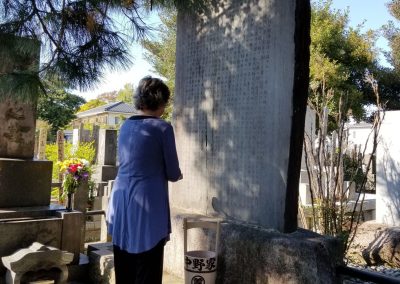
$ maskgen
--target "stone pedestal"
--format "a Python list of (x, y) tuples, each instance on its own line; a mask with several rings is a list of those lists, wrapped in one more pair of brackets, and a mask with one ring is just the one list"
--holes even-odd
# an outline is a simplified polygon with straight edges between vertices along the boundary
[[(284, 234), (272, 229), (265, 229), (261, 227), (233, 221), (223, 221), (221, 225), (220, 246), (218, 250), (219, 255), (217, 269), (217, 283), (272, 283), (276, 284), (299, 283), (338, 283), (336, 272), (336, 266), (342, 264), (343, 258), (343, 250), (341, 242), (337, 239), (323, 236), (302, 229), (290, 234)], [(172, 231), (171, 240), (167, 243), (164, 253), (164, 270), (181, 278), (184, 276), (183, 217), (202, 219), (208, 217), (189, 213), (181, 210), (172, 210)], [(213, 230), (199, 229), (191, 229), (188, 241), (188, 250), (214, 250), (215, 235)]]
[(89, 197), (88, 183), (86, 182), (84, 182), (80, 184), (78, 188), (73, 195), (73, 199), (72, 204), (73, 204), (72, 208), (75, 210), (83, 212), (86, 212), (88, 204), (88, 195)]
[(88, 247), (88, 253), (90, 261), (89, 272), (92, 283), (99, 283), (103, 284), (110, 283), (115, 283), (114, 260), (113, 252), (111, 243), (103, 243), (105, 244), (93, 245)]
[[(36, 241), (38, 242), (45, 243), (51, 246), (60, 248), (61, 246), (62, 219), (51, 216), (30, 217), (29, 214), (19, 214), (18, 217), (10, 217), (9, 214), (4, 214), (0, 211), (0, 257), (1, 257), (13, 254), (17, 250), (26, 247)], [(0, 264), (0, 278), (5, 272), (4, 266)], [(15, 209), (11, 211), (16, 211)]]
[(68, 251), (73, 253), (74, 257), (72, 263), (76, 264), (79, 262), (79, 258), (80, 254), (83, 250), (84, 244), (83, 242), (84, 238), (84, 224), (85, 220), (84, 217), (84, 213), (77, 211), (67, 212), (59, 211), (55, 214), (63, 220), (62, 224), (62, 228), (60, 236), (61, 238), (60, 249)]
[[(57, 205), (49, 206), (9, 208), (0, 209), (0, 257), (10, 255), (19, 249), (26, 247), (35, 242), (43, 243), (70, 252), (74, 254), (74, 263), (78, 263), (83, 244), (83, 230), (84, 220), (83, 213), (77, 211), (67, 212), (63, 210), (63, 206)], [(0, 262), (0, 278), (5, 273), (5, 269)]]
[(24, 160), (0, 158), (0, 208), (18, 207), (27, 206), (45, 206), (50, 204), (51, 185), (52, 161), (44, 161)]
[(6, 279), (6, 284), (18, 284), (43, 279), (42, 277), (46, 277), (45, 279), (49, 278), (55, 280), (55, 283), (66, 283), (68, 276), (67, 264), (71, 262), (73, 258), (73, 254), (68, 252), (62, 251), (53, 247), (43, 245), (35, 241), (30, 247), (21, 249), (10, 256), (2, 257), (2, 261), (5, 267), (8, 269)]

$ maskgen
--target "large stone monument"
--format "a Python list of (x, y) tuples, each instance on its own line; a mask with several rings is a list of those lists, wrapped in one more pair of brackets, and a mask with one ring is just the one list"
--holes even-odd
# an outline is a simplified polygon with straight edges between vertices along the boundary
[[(302, 136), (296, 137), (296, 132), (303, 132), (307, 97), (309, 25), (308, 1), (286, 1), (265, 0), (261, 1), (219, 1), (208, 13), (198, 16), (180, 13), (178, 17), (174, 127), (184, 180), (173, 186), (171, 202), (177, 208), (191, 208), (201, 214), (222, 216), (284, 231), (285, 223), (297, 223), (287, 211), (296, 211), (297, 202), (288, 204), (286, 200), (297, 193), (302, 144)], [(297, 167), (291, 172), (291, 166)], [(300, 149), (298, 154), (294, 149)]]
[[(217, 282), (226, 283), (319, 283), (332, 283), (336, 281), (335, 267), (341, 260), (340, 246), (337, 241), (302, 231), (288, 235), (281, 232), (293, 232), (297, 230), (298, 190), (308, 85), (310, 6), (309, 0), (276, 0), (248, 1), (233, 0), (229, 1), (214, 1), (210, 9), (201, 14), (179, 11), (177, 27), (176, 78), (173, 122), (175, 130), (177, 148), (184, 179), (171, 185), (170, 194), (173, 216), (173, 231), (172, 240), (166, 249), (166, 270), (182, 275), (183, 259), (181, 231), (183, 217), (217, 217), (222, 219), (220, 256)], [(305, 259), (304, 254), (312, 256)]]
[[(0, 50), (0, 58), (5, 59), (0, 67), (0, 73), (3, 74), (0, 78), (0, 120), (2, 123), (0, 126), (0, 207), (33, 206), (48, 205), (48, 201), (50, 197), (49, 189), (51, 181), (51, 162), (47, 161), (33, 161), (35, 137), (36, 103), (38, 90), (31, 89), (25, 94), (27, 87), (13, 87), (14, 81), (12, 75), (8, 74), (18, 73), (18, 70), (24, 70), (33, 73), (38, 70), (38, 61), (40, 48), (39, 44), (34, 44), (30, 43), (34, 48), (25, 50), (24, 52), (16, 53), (12, 50), (14, 45), (27, 43), (27, 39), (17, 38), (9, 38), (7, 44), (3, 44)], [(35, 188), (35, 190), (26, 190), (29, 188)]]
[[(2, 61), (0, 81), (0, 117), (1, 121), (0, 130), (0, 257), (11, 255), (17, 250), (29, 246), (34, 242), (38, 242), (68, 251), (73, 254), (73, 263), (78, 264), (80, 257), (82, 237), (78, 232), (83, 231), (83, 213), (78, 211), (66, 212), (64, 207), (50, 204), (52, 161), (34, 159), (36, 105), (38, 90), (32, 87), (15, 88), (16, 76), (22, 72), (24, 76), (33, 75), (38, 71), (40, 46), (31, 42), (33, 40), (8, 36), (8, 40), (0, 45), (0, 57)], [(0, 284), (5, 272), (5, 268), (0, 262)], [(15, 46), (25, 45), (22, 49)]]

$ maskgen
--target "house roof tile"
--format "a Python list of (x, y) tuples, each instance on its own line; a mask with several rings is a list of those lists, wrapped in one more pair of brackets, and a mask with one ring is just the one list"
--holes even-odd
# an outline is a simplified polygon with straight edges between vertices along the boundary
[(133, 114), (138, 113), (137, 112), (134, 106), (134, 105), (120, 101), (118, 102), (114, 102), (107, 104), (78, 113), (75, 115), (79, 118), (80, 117), (84, 117), (98, 114), (106, 112), (110, 112), (131, 113)]

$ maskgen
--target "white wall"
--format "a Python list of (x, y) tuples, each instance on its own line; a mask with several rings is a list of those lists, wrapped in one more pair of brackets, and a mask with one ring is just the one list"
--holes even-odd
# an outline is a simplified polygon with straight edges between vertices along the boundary
[(349, 137), (348, 135), (349, 144), (356, 145), (358, 146), (361, 145), (361, 151), (363, 151), (365, 147), (365, 146), (367, 142), (366, 154), (371, 153), (373, 148), (373, 133), (371, 133), (372, 129), (372, 124), (369, 124), (363, 123), (361, 124), (347, 125), (348, 129)]
[(120, 124), (121, 120), (121, 117), (125, 117), (128, 118), (132, 116), (134, 114), (117, 113), (109, 113), (107, 117), (107, 124), (111, 126), (117, 125), (119, 123), (115, 123), (116, 119), (117, 117)]
[(387, 111), (381, 127), (376, 156), (377, 156), (377, 172), (376, 195), (377, 200), (376, 205), (376, 215), (377, 221), (386, 224), (396, 226), (400, 226), (400, 133), (398, 124), (400, 120), (400, 111)]

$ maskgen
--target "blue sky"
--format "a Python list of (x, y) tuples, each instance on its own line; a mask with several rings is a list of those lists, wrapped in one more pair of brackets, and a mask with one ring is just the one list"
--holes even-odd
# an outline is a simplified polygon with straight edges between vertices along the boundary
[[(363, 30), (372, 29), (378, 29), (389, 21), (394, 19), (389, 13), (386, 7), (386, 3), (390, 0), (333, 0), (332, 8), (343, 10), (349, 9), (349, 25), (355, 27), (364, 22)], [(151, 66), (142, 58), (143, 50), (139, 44), (132, 44), (132, 53), (135, 57), (132, 67), (128, 70), (112, 71), (106, 73), (104, 78), (100, 84), (95, 88), (84, 93), (74, 92), (81, 95), (87, 100), (93, 99), (98, 95), (105, 92), (122, 89), (125, 84), (130, 83), (136, 85), (141, 78), (147, 75), (157, 75), (151, 72)], [(377, 47), (387, 51), (387, 42), (383, 37), (377, 40)], [(157, 23), (156, 17), (152, 17), (147, 20), (152, 23)], [(382, 64), (387, 65), (382, 55), (380, 58)]]

